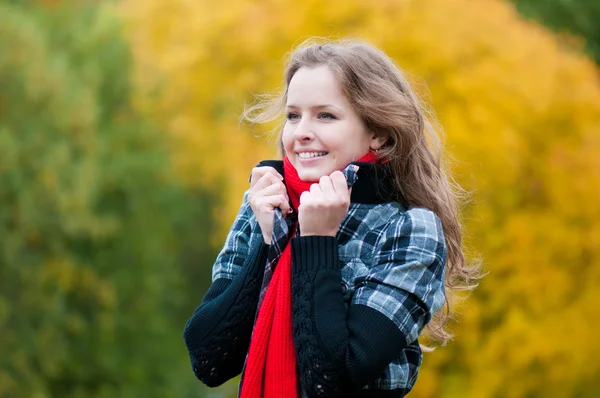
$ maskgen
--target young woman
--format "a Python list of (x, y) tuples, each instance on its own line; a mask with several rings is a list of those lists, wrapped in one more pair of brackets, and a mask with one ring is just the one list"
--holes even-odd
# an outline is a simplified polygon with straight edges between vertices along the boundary
[(461, 249), (461, 231), (455, 204), (455, 193), (440, 163), (439, 140), (418, 99), (398, 68), (384, 53), (367, 44), (354, 40), (319, 44), (308, 42), (293, 51), (285, 72), (285, 90), (279, 98), (249, 108), (245, 117), (252, 122), (265, 122), (284, 112), (286, 117), (279, 137), (283, 161), (264, 161), (252, 170), (250, 185), (231, 230), (213, 268), (212, 285), (184, 329), (184, 337), (196, 376), (208, 386), (217, 386), (241, 373), (240, 397), (404, 397), (413, 387), (423, 357), (418, 338), (427, 326), (430, 337), (443, 343), (449, 337), (443, 330), (447, 289), (466, 286), (477, 270), (466, 265)]

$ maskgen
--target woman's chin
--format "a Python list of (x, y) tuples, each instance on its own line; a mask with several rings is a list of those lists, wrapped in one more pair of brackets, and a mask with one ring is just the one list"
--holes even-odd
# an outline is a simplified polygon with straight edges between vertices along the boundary
[(315, 182), (319, 180), (321, 176), (322, 175), (318, 175), (318, 173), (315, 173), (311, 171), (312, 172), (299, 172), (299, 177), (302, 181), (309, 182)]
[(326, 170), (319, 168), (301, 168), (298, 172), (299, 177), (302, 181), (309, 182), (318, 182), (321, 177), (330, 174)]

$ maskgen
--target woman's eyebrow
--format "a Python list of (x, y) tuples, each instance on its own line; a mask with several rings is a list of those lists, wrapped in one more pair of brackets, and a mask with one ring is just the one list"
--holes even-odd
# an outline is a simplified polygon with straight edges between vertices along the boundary
[[(332, 108), (342, 111), (342, 109), (331, 104), (323, 104), (321, 105), (314, 105), (307, 107), (310, 109), (317, 109)], [(296, 109), (301, 108), (300, 106), (293, 104), (288, 104), (287, 106), (286, 104), (286, 108)]]

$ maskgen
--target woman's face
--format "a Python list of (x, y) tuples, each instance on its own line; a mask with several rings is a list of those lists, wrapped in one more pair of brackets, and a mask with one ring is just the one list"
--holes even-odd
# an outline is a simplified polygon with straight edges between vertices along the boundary
[(341, 170), (351, 162), (357, 160), (368, 153), (371, 148), (379, 148), (383, 141), (367, 131), (362, 120), (345, 97), (335, 76), (326, 65), (313, 68), (300, 68), (294, 75), (289, 83), (286, 110), (287, 119), (282, 132), (282, 140), (285, 153), (298, 172), (299, 177), (305, 181), (318, 181), (320, 177), (331, 174), (334, 170)]

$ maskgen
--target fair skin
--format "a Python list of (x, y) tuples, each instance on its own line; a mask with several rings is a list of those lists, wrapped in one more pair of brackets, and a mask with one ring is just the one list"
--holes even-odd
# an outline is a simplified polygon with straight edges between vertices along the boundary
[[(301, 194), (298, 215), (301, 235), (335, 236), (341, 223), (347, 214), (350, 202), (350, 192), (341, 170), (351, 162), (382, 146), (385, 139), (367, 131), (363, 121), (345, 96), (333, 72), (326, 65), (312, 68), (300, 68), (290, 81), (286, 106), (287, 121), (282, 132), (282, 143), (287, 156), (302, 180), (314, 182), (309, 190)], [(261, 228), (265, 243), (270, 244), (273, 227), (273, 211), (278, 206), (285, 216), (290, 211), (289, 200), (283, 179), (276, 170), (270, 167), (261, 167), (253, 169), (248, 200)]]

